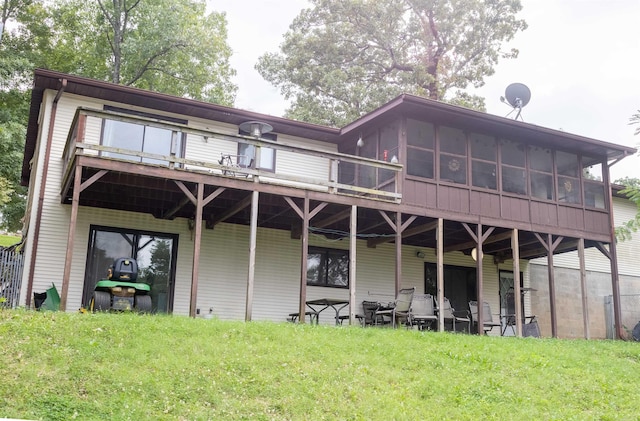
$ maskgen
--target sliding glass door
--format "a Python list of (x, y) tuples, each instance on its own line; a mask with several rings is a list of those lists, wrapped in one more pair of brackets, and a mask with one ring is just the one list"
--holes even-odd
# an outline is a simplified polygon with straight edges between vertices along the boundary
[(138, 264), (138, 282), (144, 282), (151, 286), (152, 307), (154, 312), (168, 313), (172, 311), (173, 297), (173, 289), (175, 277), (175, 264), (177, 252), (178, 235), (105, 227), (91, 226), (83, 294), (83, 306), (87, 307), (95, 286), (98, 281), (107, 277), (107, 271), (116, 258), (129, 257), (136, 259)]

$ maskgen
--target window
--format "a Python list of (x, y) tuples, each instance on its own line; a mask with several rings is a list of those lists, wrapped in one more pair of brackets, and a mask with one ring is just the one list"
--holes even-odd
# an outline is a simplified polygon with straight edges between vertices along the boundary
[[(144, 152), (168, 156), (173, 153), (178, 157), (183, 157), (184, 134), (167, 129), (154, 127), (129, 122), (104, 119), (101, 144), (107, 146), (138, 152)], [(107, 106), (105, 110), (177, 123), (187, 125), (187, 121), (173, 118), (155, 115)], [(167, 161), (149, 158), (142, 158), (129, 155), (104, 151), (102, 156), (137, 162), (162, 165), (168, 165)]]
[(529, 149), (530, 169), (530, 183), (531, 195), (540, 199), (553, 200), (554, 198), (553, 185), (553, 166), (552, 153), (550, 149), (535, 147), (531, 146)]
[(501, 177), (502, 187), (502, 191), (507, 192), (525, 195), (527, 192), (526, 173), (525, 166), (526, 156), (524, 144), (518, 142), (507, 140), (503, 140), (501, 146), (501, 165), (502, 172)]
[(345, 288), (349, 288), (349, 252), (346, 250), (330, 249), (315, 247), (309, 247), (307, 262), (307, 285)]
[(460, 184), (466, 184), (467, 161), (466, 158), (466, 135), (462, 130), (443, 126), (439, 128), (440, 162), (440, 180), (452, 182)]
[(433, 150), (435, 141), (434, 128), (432, 124), (415, 120), (407, 119), (407, 174), (432, 179), (434, 178), (434, 154)]
[[(260, 150), (260, 162), (255, 162), (256, 148), (254, 145), (243, 143), (238, 143), (238, 165), (247, 168), (257, 168), (266, 171), (275, 172), (275, 150), (271, 148), (261, 147)], [(277, 139), (277, 135), (273, 133), (266, 133), (261, 135), (261, 138), (276, 141)], [(251, 134), (243, 130), (238, 131), (240, 135), (248, 136)]]
[(473, 186), (495, 190), (497, 189), (496, 168), (497, 148), (495, 139), (493, 137), (472, 133), (470, 137), (472, 161), (472, 182)]

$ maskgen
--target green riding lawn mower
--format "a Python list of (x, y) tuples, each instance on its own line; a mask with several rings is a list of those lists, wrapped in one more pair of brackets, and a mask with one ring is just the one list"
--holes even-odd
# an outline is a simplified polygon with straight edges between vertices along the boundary
[(136, 260), (129, 258), (117, 258), (108, 271), (108, 279), (98, 281), (90, 301), (89, 312), (114, 310), (119, 311), (135, 311), (145, 313), (151, 312), (152, 308), (152, 302), (150, 294), (151, 287), (148, 284), (140, 282), (136, 282), (138, 273), (138, 266)]

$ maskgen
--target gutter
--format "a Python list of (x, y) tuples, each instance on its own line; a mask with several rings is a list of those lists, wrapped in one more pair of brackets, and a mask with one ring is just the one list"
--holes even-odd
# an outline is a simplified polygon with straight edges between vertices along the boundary
[(67, 86), (67, 78), (59, 79), (60, 84), (56, 95), (53, 101), (47, 137), (47, 147), (45, 152), (45, 156), (42, 169), (43, 173), (38, 200), (36, 217), (34, 229), (34, 240), (31, 255), (27, 285), (26, 307), (30, 307), (33, 290), (34, 272), (36, 260), (43, 209), (43, 204), (45, 192), (52, 145), (53, 129), (56, 116), (58, 103)]

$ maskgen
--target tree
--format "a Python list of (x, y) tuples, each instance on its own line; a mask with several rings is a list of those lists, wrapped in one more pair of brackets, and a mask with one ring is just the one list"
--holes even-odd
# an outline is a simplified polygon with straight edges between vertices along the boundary
[(59, 0), (50, 5), (45, 23), (48, 29), (47, 34), (39, 27), (43, 21), (42, 17), (27, 23), (28, 28), (39, 32), (41, 38), (48, 38), (48, 43), (40, 42), (41, 47), (38, 53), (42, 59), (40, 64), (52, 69), (135, 87), (227, 105), (233, 105), (237, 88), (231, 81), (235, 73), (228, 62), (232, 52), (226, 42), (227, 30), (225, 14), (215, 12), (206, 14), (206, 2), (202, 0), (99, 0), (92, 2), (81, 0)]
[[(637, 212), (634, 218), (615, 228), (616, 237), (622, 241), (631, 239), (632, 235), (640, 229), (640, 179), (635, 178), (626, 177), (615, 181), (616, 184), (620, 184), (625, 186), (625, 189), (621, 190), (619, 193), (627, 195), (628, 199), (637, 205)], [(634, 135), (640, 135), (640, 110), (630, 117), (629, 125), (638, 125), (635, 130)]]
[[(39, 0), (1, 0), (0, 59), (0, 200), (0, 226), (13, 230), (20, 229), (25, 207), (26, 189), (19, 185), (30, 94), (29, 89), (34, 68), (45, 68), (165, 93), (233, 106), (237, 87), (230, 81), (235, 72), (230, 66), (231, 49), (227, 44), (227, 26), (225, 14), (215, 12), (207, 14), (205, 0), (100, 0), (92, 1), (70, 0), (43, 1)], [(12, 29), (8, 31), (4, 24), (9, 22)]]
[(517, 32), (526, 29), (526, 23), (515, 16), (521, 8), (520, 0), (311, 0), (313, 7), (302, 11), (293, 22), (278, 53), (267, 53), (260, 58), (256, 68), (266, 80), (279, 87), (286, 98), (294, 100), (286, 116), (316, 123), (340, 126), (377, 107), (403, 92), (484, 108), (484, 102), (460, 92), (470, 85), (482, 86), (484, 77), (493, 74), (495, 65), (500, 58), (514, 58), (519, 52), (514, 49), (503, 51), (502, 43), (511, 40)]

